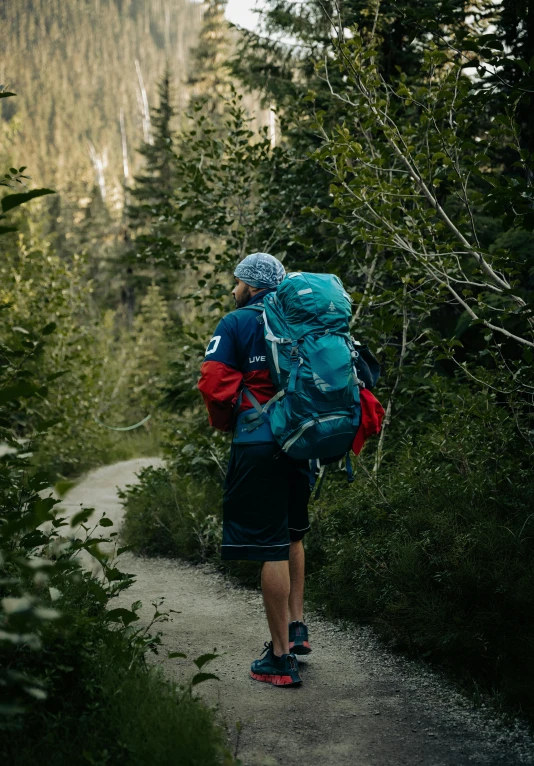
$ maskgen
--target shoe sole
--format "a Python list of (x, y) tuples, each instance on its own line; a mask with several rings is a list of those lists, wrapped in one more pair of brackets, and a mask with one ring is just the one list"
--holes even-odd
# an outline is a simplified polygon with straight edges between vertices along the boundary
[(303, 643), (297, 645), (293, 642), (289, 644), (289, 648), (292, 653), (296, 655), (308, 655), (312, 650), (310, 645), (308, 641), (303, 641)]
[(250, 671), (250, 675), (254, 680), (262, 682), (270, 683), (276, 686), (298, 686), (303, 682), (300, 680), (295, 682), (289, 675), (285, 675), (257, 674)]

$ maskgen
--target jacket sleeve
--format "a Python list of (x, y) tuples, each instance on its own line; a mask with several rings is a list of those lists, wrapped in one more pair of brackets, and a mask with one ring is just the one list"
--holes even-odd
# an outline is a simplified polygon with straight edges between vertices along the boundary
[(242, 384), (243, 376), (238, 367), (237, 340), (233, 324), (226, 316), (218, 324), (214, 335), (208, 344), (204, 361), (201, 367), (201, 374), (198, 386), (208, 411), (210, 425), (221, 431), (230, 431), (232, 427), (233, 409), (238, 397)]

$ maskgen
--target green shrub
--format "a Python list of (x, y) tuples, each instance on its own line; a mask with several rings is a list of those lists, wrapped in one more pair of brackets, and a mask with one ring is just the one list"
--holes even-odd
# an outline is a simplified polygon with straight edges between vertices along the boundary
[(51, 622), (43, 632), (42, 638), (45, 649), (41, 652), (21, 652), (12, 666), (40, 679), (49, 694), (47, 700), (36, 703), (24, 716), (14, 720), (2, 735), (3, 743), (0, 750), (10, 764), (17, 766), (40, 762), (53, 766), (67, 764), (123, 764), (127, 766), (145, 766), (149, 763), (210, 766), (227, 762), (222, 731), (215, 723), (213, 713), (185, 689), (166, 682), (157, 668), (147, 669), (141, 651), (119, 630), (110, 628), (105, 609), (95, 596), (93, 580), (82, 578), (71, 581), (59, 603), (63, 615), (61, 629)]
[(217, 555), (221, 539), (221, 489), (214, 483), (205, 482), (201, 484), (192, 477), (179, 477), (171, 469), (146, 467), (139, 474), (139, 482), (118, 493), (125, 506), (126, 512), (122, 538), (137, 552), (149, 555), (169, 555), (197, 561), (202, 561)]
[[(21, 346), (29, 351), (31, 342), (36, 344), (35, 352), (27, 360), (27, 368), (43, 385), (52, 380), (51, 396), (42, 396), (28, 404), (21, 397), (16, 423), (17, 436), (25, 441), (44, 418), (49, 426), (31, 446), (32, 466), (39, 471), (48, 470), (52, 482), (59, 476), (72, 478), (94, 467), (137, 456), (160, 454), (163, 417), (154, 407), (168, 354), (166, 331), (168, 323), (167, 304), (157, 287), (151, 287), (143, 298), (132, 327), (124, 326), (119, 308), (114, 311), (95, 304), (90, 260), (87, 255), (64, 257), (49, 242), (33, 230), (39, 228), (30, 220), (18, 239), (7, 241), (0, 270), (0, 338), (12, 351)], [(141, 421), (148, 413), (153, 416), (146, 426), (127, 432), (117, 432), (103, 426), (126, 427)], [(55, 328), (46, 345), (38, 343), (39, 334), (46, 325)]]
[[(0, 440), (12, 448), (0, 460), (0, 762), (21, 766), (32, 763), (62, 764), (117, 764), (145, 766), (148, 762), (207, 766), (233, 762), (222, 746), (223, 736), (210, 711), (191, 696), (189, 688), (176, 689), (153, 670), (146, 670), (145, 654), (159, 645), (159, 635), (150, 635), (151, 626), (137, 628), (139, 602), (128, 609), (109, 609), (115, 596), (130, 585), (133, 577), (119, 570), (112, 559), (98, 549), (99, 534), (112, 523), (104, 517), (88, 524), (93, 509), (82, 509), (71, 521), (70, 532), (81, 524), (86, 532), (85, 539), (72, 539), (62, 531), (69, 525), (56, 515), (57, 499), (41, 496), (48, 486), (48, 472), (31, 472), (30, 453), (22, 453), (17, 436), (24, 403), (48, 395), (48, 387), (27, 368), (55, 327), (47, 324), (33, 337), (29, 332), (23, 335), (26, 344), (3, 346), (0, 367)], [(76, 556), (82, 550), (90, 553), (101, 563), (103, 579), (99, 581), (80, 569)], [(38, 434), (27, 429), (29, 443), (38, 447), (47, 423), (40, 421)], [(114, 533), (102, 542), (111, 543)]]
[(454, 669), (456, 673), (474, 677), (488, 689), (497, 688), (510, 700), (534, 714), (534, 551), (531, 544), (534, 533), (534, 478), (521, 436), (515, 432), (513, 419), (501, 411), (481, 407), (483, 395), (463, 401), (441, 418), (441, 423), (416, 442), (400, 445), (394, 462), (386, 466), (376, 484), (361, 473), (351, 491), (332, 483), (327, 487), (308, 545), (308, 592), (329, 614), (375, 624), (384, 635)]

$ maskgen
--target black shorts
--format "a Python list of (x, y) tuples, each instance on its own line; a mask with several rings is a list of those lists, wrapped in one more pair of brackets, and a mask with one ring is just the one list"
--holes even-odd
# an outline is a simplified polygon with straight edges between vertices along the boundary
[(294, 461), (280, 450), (279, 445), (271, 443), (252, 445), (242, 445), (232, 444), (223, 497), (223, 534), (221, 559), (269, 561), (289, 560), (289, 542), (301, 540), (309, 529), (308, 508), (310, 492), (306, 461)]

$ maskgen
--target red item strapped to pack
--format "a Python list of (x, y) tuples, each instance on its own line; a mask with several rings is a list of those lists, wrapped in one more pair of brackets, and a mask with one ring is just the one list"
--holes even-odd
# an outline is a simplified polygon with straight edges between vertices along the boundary
[(361, 416), (361, 422), (352, 444), (352, 450), (356, 456), (360, 453), (367, 438), (380, 432), (385, 412), (384, 409), (376, 397), (367, 388), (362, 388), (360, 392)]

